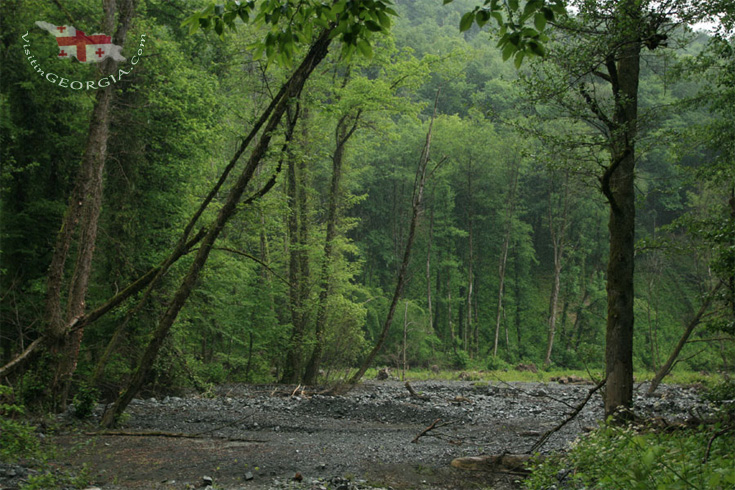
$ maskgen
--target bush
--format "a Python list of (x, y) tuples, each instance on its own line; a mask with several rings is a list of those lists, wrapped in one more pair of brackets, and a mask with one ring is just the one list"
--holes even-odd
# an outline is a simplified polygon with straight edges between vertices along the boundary
[(509, 370), (511, 366), (505, 361), (498, 356), (491, 356), (488, 361), (487, 369), (491, 371), (505, 371)]
[(14, 461), (23, 458), (33, 457), (39, 454), (39, 442), (35, 434), (35, 427), (14, 418), (24, 415), (24, 408), (14, 402), (12, 389), (6, 386), (0, 385), (0, 460), (7, 461)]
[(86, 419), (92, 414), (99, 397), (99, 391), (93, 387), (89, 387), (86, 385), (81, 385), (73, 399), (72, 403), (74, 410), (74, 415), (81, 419)]
[(456, 350), (452, 357), (452, 364), (454, 368), (459, 369), (466, 369), (470, 362), (470, 358), (469, 355), (466, 351), (460, 350)]
[(576, 489), (630, 489), (651, 490), (666, 489), (670, 490), (698, 488), (717, 489), (730, 489), (735, 487), (735, 468), (730, 450), (735, 444), (735, 433), (722, 433), (713, 440), (709, 450), (708, 445), (718, 427), (684, 430), (663, 434), (653, 432), (639, 433), (631, 428), (606, 426), (578, 441), (566, 455), (550, 457), (532, 468), (533, 474), (524, 482), (527, 489), (565, 488)]

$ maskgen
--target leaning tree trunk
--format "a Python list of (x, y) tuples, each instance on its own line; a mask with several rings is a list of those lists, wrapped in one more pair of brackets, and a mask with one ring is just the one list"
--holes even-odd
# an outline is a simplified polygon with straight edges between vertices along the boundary
[[(102, 186), (109, 134), (110, 114), (114, 93), (112, 86), (98, 90), (90, 122), (86, 145), (80, 169), (54, 250), (47, 280), (46, 314), (47, 334), (51, 340), (49, 364), (45, 369), (53, 373), (48, 395), (54, 408), (62, 408), (66, 406), (72, 376), (75, 371), (83, 333), (83, 327), (70, 332), (69, 325), (84, 314), (86, 297), (91, 271), (103, 194)], [(118, 14), (118, 26), (113, 38), (113, 44), (123, 45), (135, 10), (135, 0), (123, 0), (117, 9), (114, 0), (104, 0), (103, 5), (104, 14), (103, 29), (111, 33), (115, 27), (115, 15)], [(64, 314), (62, 304), (62, 291), (64, 283), (64, 272), (75, 232), (79, 232), (76, 262), (68, 287), (67, 307)], [(109, 57), (100, 67), (100, 75), (116, 72), (118, 62)]]
[(354, 375), (349, 379), (348, 383), (354, 385), (358, 383), (384, 345), (389, 333), (395, 311), (402, 294), (408, 274), (408, 268), (417, 227), (422, 207), (424, 189), (427, 176), (427, 167), (429, 162), (433, 125), (436, 114), (436, 107), (439, 95), (437, 91), (434, 110), (427, 133), (424, 147), (417, 167), (412, 202), (412, 212), (408, 234), (403, 256), (392, 300), (380, 335), (375, 345)]
[[(286, 96), (281, 99), (274, 109), (257, 144), (253, 149), (246, 166), (229, 193), (225, 202), (203, 240), (197, 253), (187, 273), (155, 330), (153, 336), (141, 358), (134, 374), (121, 394), (103, 416), (100, 425), (106, 427), (113, 425), (140, 389), (154, 362), (162, 345), (179, 313), (192, 291), (213, 247), (215, 242), (225, 225), (236, 212), (241, 198), (255, 171), (268, 151), (272, 137), (278, 126), (291, 100), (300, 96), (303, 87), (313, 70), (326, 56), (330, 42), (329, 35), (331, 30), (327, 30), (314, 43), (292, 77), (287, 83)], [(294, 120), (289, 129), (293, 129)]]
[(656, 373), (647, 391), (649, 395), (655, 392), (663, 379), (672, 369), (678, 357), (688, 340), (694, 330), (699, 323), (714, 299), (717, 293), (724, 284), (721, 280), (708, 294), (698, 311), (688, 324), (683, 333), (679, 341), (665, 363)]

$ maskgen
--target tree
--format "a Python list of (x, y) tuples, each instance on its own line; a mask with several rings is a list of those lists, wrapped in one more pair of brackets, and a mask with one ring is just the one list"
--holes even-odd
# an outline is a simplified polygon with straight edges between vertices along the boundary
[[(587, 124), (598, 132), (586, 141), (601, 147), (610, 157), (599, 177), (600, 190), (608, 202), (610, 246), (607, 270), (607, 293), (608, 303), (605, 358), (607, 382), (605, 397), (605, 412), (607, 416), (614, 415), (618, 408), (627, 407), (632, 403), (633, 376), (634, 288), (634, 258), (636, 213), (635, 190), (636, 145), (641, 135), (642, 126), (639, 115), (639, 87), (642, 51), (656, 49), (666, 45), (667, 38), (679, 23), (693, 18), (696, 13), (684, 2), (639, 2), (630, 0), (617, 2), (603, 1), (581, 1), (572, 3), (578, 14), (561, 23), (559, 36), (563, 39), (563, 47), (559, 47), (554, 57), (560, 75), (573, 81), (564, 95), (556, 98), (563, 113)], [(558, 80), (555, 91), (567, 83)], [(591, 158), (600, 159), (600, 154), (591, 152)]]

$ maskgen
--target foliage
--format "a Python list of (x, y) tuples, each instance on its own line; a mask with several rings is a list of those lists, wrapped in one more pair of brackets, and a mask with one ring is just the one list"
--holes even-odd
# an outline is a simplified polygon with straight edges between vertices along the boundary
[(30, 425), (21, 418), (25, 412), (23, 407), (14, 401), (14, 393), (11, 387), (0, 385), (0, 458), (4, 461), (13, 461), (24, 458), (34, 457), (40, 454), (40, 447), (38, 439), (35, 433), (35, 427)]
[(523, 484), (530, 489), (544, 489), (562, 485), (566, 488), (604, 489), (608, 488), (663, 489), (726, 489), (735, 484), (735, 467), (733, 463), (731, 448), (735, 441), (735, 436), (732, 432), (713, 438), (719, 427), (705, 427), (660, 433), (655, 431), (640, 432), (630, 427), (604, 426), (579, 441), (565, 454), (552, 456), (532, 466), (532, 474)]
[(86, 419), (92, 414), (99, 398), (99, 391), (98, 389), (83, 384), (78, 387), (77, 392), (73, 398), (72, 404), (75, 416), (81, 419)]

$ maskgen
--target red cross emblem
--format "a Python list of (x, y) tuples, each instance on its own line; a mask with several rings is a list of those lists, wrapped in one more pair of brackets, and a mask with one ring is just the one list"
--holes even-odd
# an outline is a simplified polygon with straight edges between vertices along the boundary
[[(65, 46), (76, 46), (76, 57), (81, 63), (86, 61), (86, 45), (111, 44), (111, 37), (103, 35), (95, 35), (87, 36), (83, 31), (77, 30), (75, 36), (63, 37), (57, 37), (57, 42), (60, 47)], [(97, 54), (101, 57), (99, 48)]]

